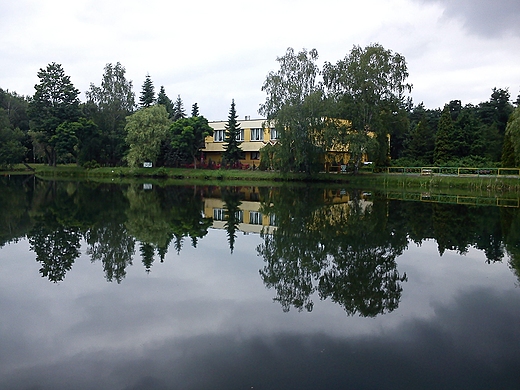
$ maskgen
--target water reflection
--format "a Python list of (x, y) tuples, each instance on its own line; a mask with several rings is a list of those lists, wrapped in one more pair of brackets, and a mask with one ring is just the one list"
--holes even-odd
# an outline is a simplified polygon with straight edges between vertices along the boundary
[(262, 188), (244, 187), (209, 187), (155, 186), (151, 189), (140, 184), (115, 185), (84, 182), (59, 182), (0, 177), (0, 246), (26, 237), (39, 263), (41, 275), (53, 282), (63, 281), (82, 252), (82, 242), (86, 243), (86, 253), (93, 262), (101, 263), (107, 281), (121, 283), (138, 253), (146, 272), (152, 272), (154, 261), (164, 261), (168, 250), (182, 251), (185, 240), (189, 240), (194, 248), (211, 227), (226, 230), (230, 252), (234, 251), (239, 232), (259, 232), (263, 242), (251, 253), (259, 255), (265, 260), (259, 275), (266, 287), (273, 290), (283, 310), (312, 310), (316, 298), (329, 299), (343, 307), (347, 314), (372, 317), (395, 310), (398, 306), (408, 275), (399, 271), (396, 260), (411, 243), (420, 244), (426, 240), (435, 239), (440, 255), (449, 249), (464, 254), (471, 248), (483, 250), (489, 263), (503, 261), (507, 254), (511, 269), (518, 277), (520, 268), (520, 213), (518, 208), (483, 207), (433, 203), (391, 201), (375, 193), (368, 197), (361, 192), (319, 188), (315, 186)]
[(260, 273), (266, 286), (275, 289), (277, 293), (275, 300), (279, 301), (286, 312), (292, 305), (300, 310), (304, 309), (311, 311), (313, 307), (312, 295), (317, 291), (321, 299), (330, 298), (339, 304), (351, 315), (358, 313), (363, 316), (373, 316), (394, 310), (398, 305), (406, 275), (398, 272), (395, 260), (407, 246), (406, 232), (395, 229), (393, 223), (387, 219), (388, 206), (386, 202), (372, 202), (362, 199), (358, 191), (341, 197), (324, 196), (322, 190), (311, 187), (274, 192), (269, 205), (263, 208), (263, 212), (276, 215), (277, 229), (272, 232), (263, 233), (264, 243), (258, 247), (258, 253), (264, 258), (266, 265)]

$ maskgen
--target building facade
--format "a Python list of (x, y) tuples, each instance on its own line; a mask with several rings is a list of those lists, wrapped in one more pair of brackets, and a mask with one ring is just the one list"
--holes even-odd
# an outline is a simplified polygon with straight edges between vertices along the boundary
[[(278, 134), (275, 127), (270, 125), (265, 119), (250, 119), (247, 117), (243, 120), (237, 120), (241, 130), (240, 133), (241, 148), (243, 152), (243, 157), (240, 161), (243, 165), (252, 167), (254, 166), (258, 167), (260, 160), (260, 150), (269, 143), (273, 144), (277, 142)], [(228, 122), (226, 121), (216, 121), (208, 123), (213, 129), (214, 135), (206, 137), (205, 142), (205, 146), (202, 150), (205, 164), (220, 164), (224, 150), (225, 128)]]

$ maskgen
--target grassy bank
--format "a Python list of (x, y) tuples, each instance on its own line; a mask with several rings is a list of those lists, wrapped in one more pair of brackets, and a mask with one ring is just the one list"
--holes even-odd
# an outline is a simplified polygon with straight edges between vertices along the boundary
[(84, 178), (97, 181), (121, 181), (127, 179), (143, 179), (157, 181), (165, 184), (172, 183), (179, 184), (183, 182), (222, 185), (243, 185), (246, 180), (250, 186), (259, 183), (265, 186), (273, 183), (290, 182), (310, 182), (335, 183), (363, 188), (406, 189), (417, 191), (461, 190), (465, 191), (520, 192), (520, 181), (519, 177), (487, 176), (425, 176), (409, 174), (379, 174), (364, 172), (356, 176), (348, 174), (328, 173), (321, 173), (310, 176), (298, 173), (288, 173), (242, 170), (218, 170), (175, 168), (147, 168), (105, 167), (93, 169), (86, 169), (73, 165), (63, 165), (52, 167), (40, 164), (31, 164), (32, 171), (23, 165), (16, 166), (13, 170), (0, 172), (0, 174), (34, 174), (39, 177), (46, 178)]

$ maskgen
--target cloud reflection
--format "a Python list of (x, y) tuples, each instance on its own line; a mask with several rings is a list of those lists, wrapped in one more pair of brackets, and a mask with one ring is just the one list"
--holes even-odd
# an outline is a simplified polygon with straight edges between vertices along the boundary
[(520, 361), (520, 331), (520, 297), (516, 291), (498, 293), (488, 289), (479, 289), (459, 294), (452, 305), (437, 305), (434, 317), (429, 320), (408, 320), (394, 330), (375, 335), (348, 337), (333, 337), (320, 332), (304, 333), (279, 332), (241, 336), (227, 332), (156, 342), (124, 350), (112, 349), (84, 352), (71, 357), (64, 356), (55, 362), (33, 366), (25, 366), (0, 380), (0, 388), (5, 389), (36, 388), (41, 389), (236, 389), (312, 389), (321, 388), (384, 389), (515, 388)]

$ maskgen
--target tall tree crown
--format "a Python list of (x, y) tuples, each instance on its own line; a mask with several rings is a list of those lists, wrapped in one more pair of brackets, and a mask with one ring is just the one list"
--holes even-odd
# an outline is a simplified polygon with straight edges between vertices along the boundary
[(140, 98), (140, 105), (144, 108), (152, 106), (155, 102), (155, 96), (154, 87), (153, 83), (149, 74), (147, 74), (145, 80), (143, 84), (141, 93)]

